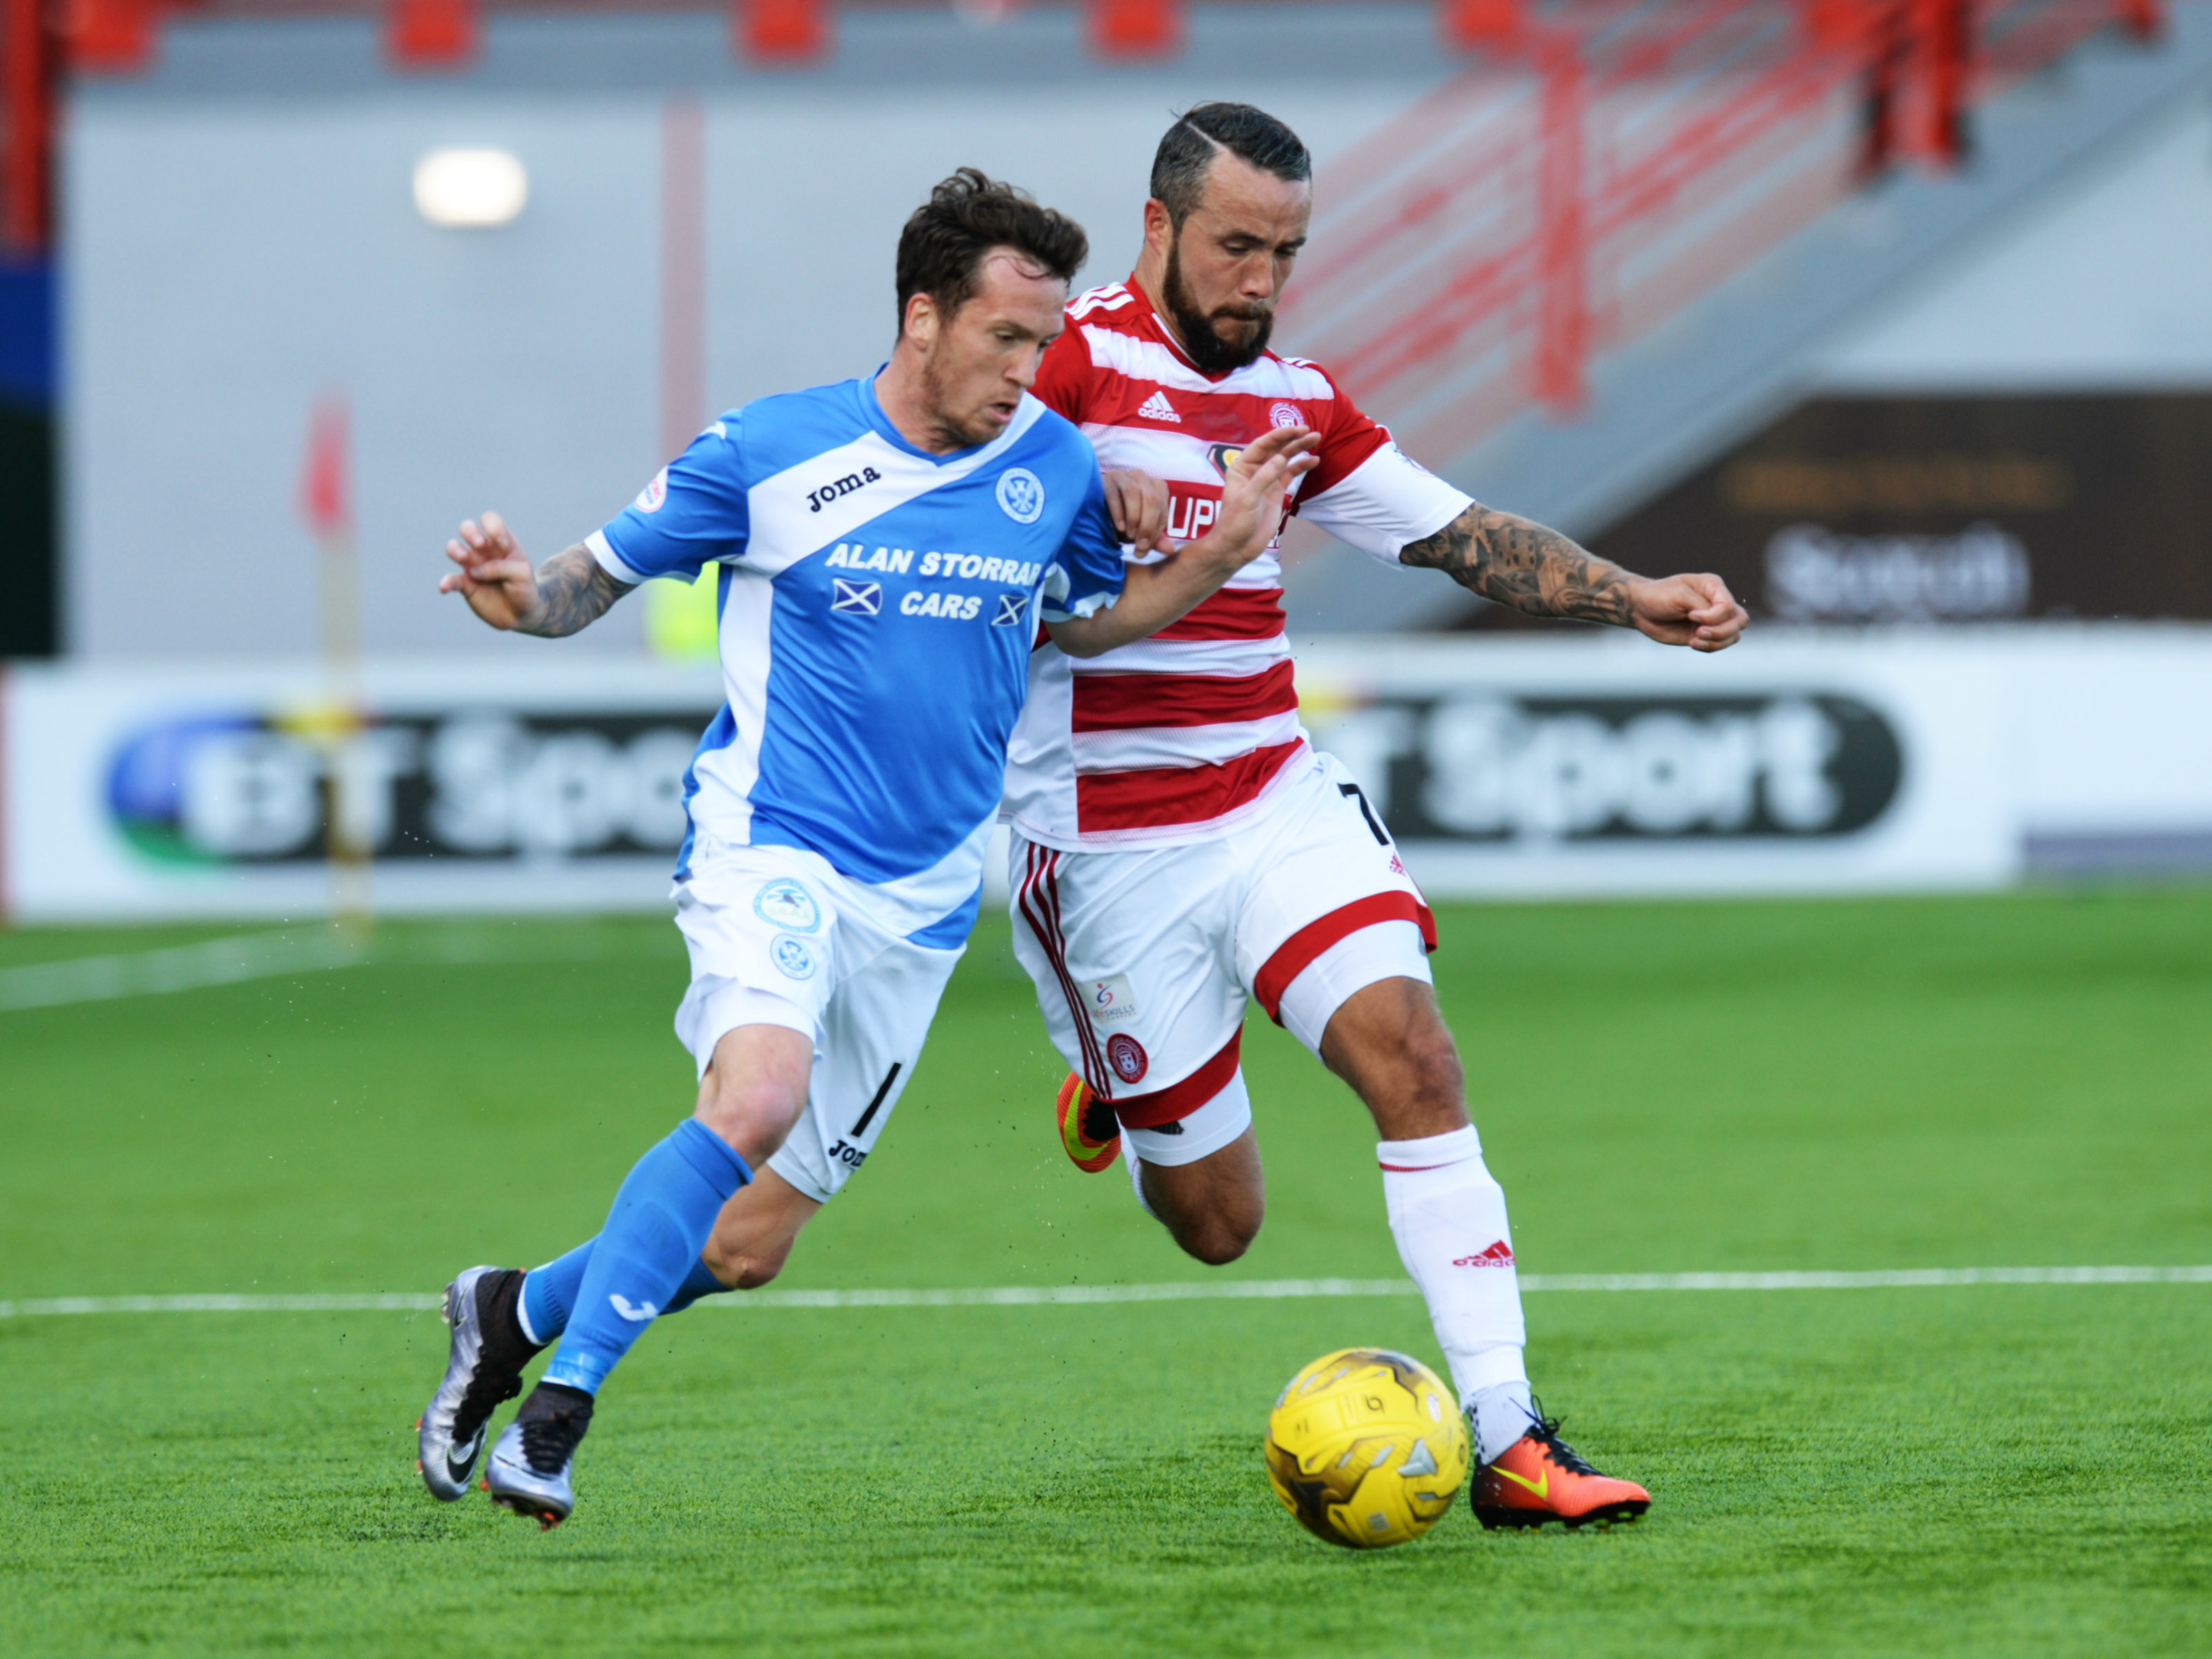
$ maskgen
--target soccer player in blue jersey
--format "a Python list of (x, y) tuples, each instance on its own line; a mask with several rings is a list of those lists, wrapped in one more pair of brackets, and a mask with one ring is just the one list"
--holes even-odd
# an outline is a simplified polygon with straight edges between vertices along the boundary
[(966, 168), (941, 184), (904, 226), (896, 261), (900, 334), (890, 360), (873, 376), (757, 401), (715, 422), (617, 519), (534, 572), (496, 515), (462, 526), (444, 582), (494, 627), (554, 637), (578, 631), (645, 579), (718, 567), (719, 639), (727, 696), (684, 780), (690, 828), (676, 870), (675, 902), (693, 974), (675, 1021), (701, 1077), (696, 1111), (633, 1167), (574, 1279), (546, 1274), (534, 1322), (521, 1273), (477, 1267), (447, 1287), (450, 1367), (418, 1430), (424, 1481), (442, 1499), (465, 1492), (497, 1403), (520, 1392), (522, 1365), (561, 1327), (557, 1352), (489, 1457), (485, 1484), (495, 1501), (550, 1528), (573, 1510), (572, 1464), (601, 1383), (653, 1319), (721, 1286), (700, 1258), (723, 1204), (762, 1170), (790, 1193), (826, 1199), (873, 1143), (908, 1077), (979, 908), (982, 862), (1039, 623), (1064, 652), (1087, 657), (1149, 635), (1186, 613), (1267, 544), (1314, 441), (1297, 428), (1245, 450), (1212, 532), (1162, 561), (1127, 567), (1093, 449), (1079, 430), (1028, 395), (1088, 246), (1078, 225)]

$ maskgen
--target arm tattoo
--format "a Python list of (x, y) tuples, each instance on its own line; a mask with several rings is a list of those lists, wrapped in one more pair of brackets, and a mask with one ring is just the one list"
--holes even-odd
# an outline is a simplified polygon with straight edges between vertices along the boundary
[(579, 544), (548, 559), (537, 573), (539, 602), (535, 614), (516, 624), (516, 631), (547, 637), (560, 637), (574, 634), (604, 615), (616, 601), (633, 589), (611, 576), (586, 547)]
[(1437, 568), (1479, 596), (1532, 615), (1575, 618), (1625, 626), (1632, 623), (1628, 572), (1589, 553), (1561, 533), (1511, 514), (1495, 511), (1476, 503), (1443, 529), (1401, 550), (1404, 565)]

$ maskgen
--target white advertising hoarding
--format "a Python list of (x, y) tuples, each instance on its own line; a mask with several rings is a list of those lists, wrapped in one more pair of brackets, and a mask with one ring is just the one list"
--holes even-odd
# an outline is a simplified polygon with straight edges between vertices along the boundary
[(332, 799), (344, 802), (356, 842), (371, 851), (374, 903), (390, 910), (632, 908), (661, 903), (684, 828), (681, 779), (700, 733), (720, 702), (719, 673), (574, 658), (520, 671), (477, 661), (370, 668), (355, 714), (315, 666), (21, 669), (9, 675), (5, 688), (5, 902), (18, 920), (207, 915), (313, 915), (331, 906), (327, 817)]
[(1439, 895), (1697, 894), (1994, 886), (2017, 876), (2021, 845), (2005, 790), (2004, 703), (1997, 677), (1960, 656), (1918, 643), (1782, 636), (1704, 657), (1636, 639), (1376, 640), (1301, 653), (1298, 674), (1309, 729), (1354, 770), (1425, 887)]
[[(2087, 626), (1879, 634), (1767, 631), (1715, 658), (1664, 649), (1635, 638), (1389, 638), (1334, 641), (1299, 652), (1305, 719), (1316, 740), (1350, 764), (1425, 888), (1438, 898), (1987, 889), (2019, 878), (2039, 838), (2080, 849), (2212, 843), (2212, 629)], [(389, 911), (659, 907), (683, 833), (682, 772), (720, 696), (715, 671), (611, 663), (549, 649), (543, 663), (416, 662), (370, 667), (356, 716), (313, 665), (17, 668), (0, 681), (0, 902), (14, 920), (324, 914), (332, 903), (326, 820), (334, 799), (372, 858), (374, 902)]]

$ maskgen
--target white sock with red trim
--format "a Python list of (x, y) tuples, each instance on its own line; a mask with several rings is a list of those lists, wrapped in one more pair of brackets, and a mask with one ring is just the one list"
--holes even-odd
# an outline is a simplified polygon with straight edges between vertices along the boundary
[(1402, 1261), (1426, 1301), (1436, 1334), (1477, 1439), (1476, 1459), (1486, 1465), (1524, 1435), (1534, 1420), (1523, 1361), (1526, 1336), (1503, 1190), (1484, 1164), (1478, 1133), (1470, 1126), (1443, 1135), (1377, 1144), (1389, 1219)]

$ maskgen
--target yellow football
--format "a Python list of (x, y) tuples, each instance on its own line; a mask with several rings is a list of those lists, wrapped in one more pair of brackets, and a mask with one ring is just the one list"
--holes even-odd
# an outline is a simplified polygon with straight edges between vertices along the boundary
[(1466, 1425), (1452, 1394), (1432, 1371), (1406, 1354), (1379, 1349), (1346, 1349), (1317, 1358), (1291, 1378), (1270, 1415), (1265, 1453), (1270, 1482), (1281, 1502), (1307, 1529), (1331, 1543), (1361, 1548), (1385, 1547), (1416, 1540), (1447, 1512), (1468, 1474), (1470, 1452)]

